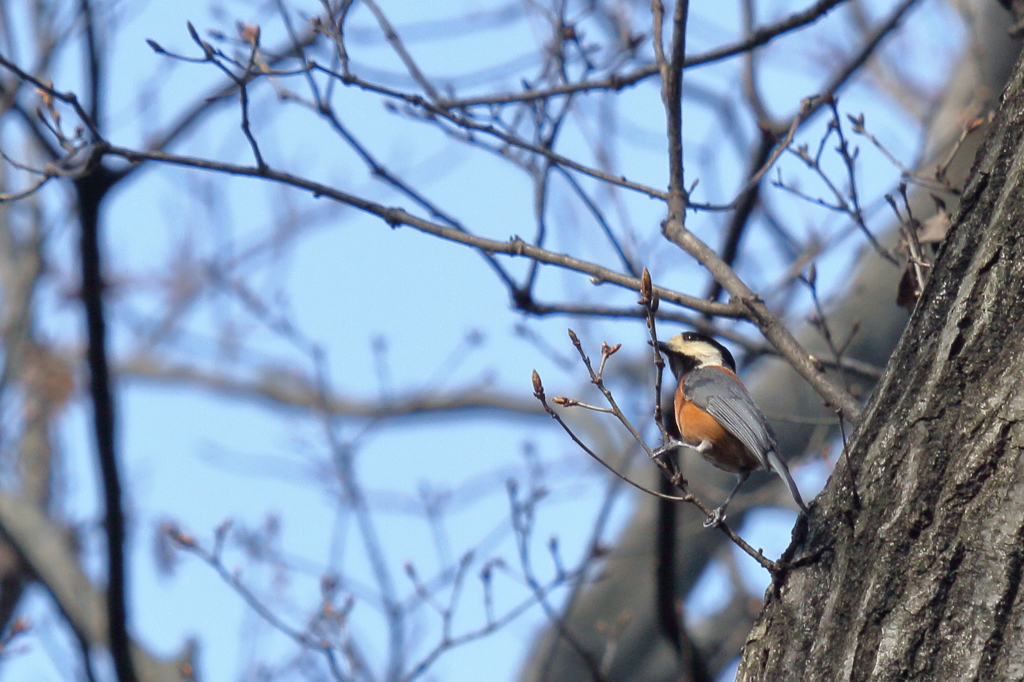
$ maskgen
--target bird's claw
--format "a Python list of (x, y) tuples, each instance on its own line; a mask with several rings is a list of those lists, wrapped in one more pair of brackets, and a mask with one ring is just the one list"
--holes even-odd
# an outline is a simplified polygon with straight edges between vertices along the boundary
[(655, 448), (652, 452), (652, 458), (656, 459), (662, 456), (668, 452), (674, 449), (687, 446), (688, 445), (678, 440), (670, 440)]
[(679, 440), (672, 439), (655, 448), (652, 452), (652, 457), (657, 458), (674, 449), (679, 448), (685, 448), (693, 450), (701, 454), (709, 453), (713, 448), (713, 444), (708, 440), (702, 440), (699, 444), (695, 445)]
[(703, 523), (704, 528), (718, 527), (722, 523), (725, 521), (726, 516), (722, 507), (720, 507), (713, 510), (707, 517)]

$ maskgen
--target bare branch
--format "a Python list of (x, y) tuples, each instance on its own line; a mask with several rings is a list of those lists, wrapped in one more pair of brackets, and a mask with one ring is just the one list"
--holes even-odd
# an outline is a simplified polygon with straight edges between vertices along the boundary
[[(79, 565), (77, 553), (68, 545), (66, 530), (55, 525), (31, 504), (5, 493), (0, 493), (0, 530), (52, 596), (76, 632), (93, 646), (104, 647), (108, 645), (107, 625), (109, 621), (104, 595), (91, 584)], [(132, 656), (141, 682), (187, 682), (192, 678), (184, 672), (184, 666), (191, 663), (187, 660), (160, 661), (133, 644)]]
[[(529, 245), (517, 237), (504, 242), (474, 236), (449, 227), (421, 219), (399, 208), (393, 208), (284, 172), (225, 163), (155, 151), (140, 151), (108, 145), (102, 151), (135, 163), (149, 159), (176, 165), (266, 179), (309, 191), (316, 197), (325, 196), (378, 217), (393, 227), (407, 225), (424, 232), (485, 251), (521, 256), (590, 275), (595, 284), (608, 282), (625, 288), (639, 290), (639, 278), (626, 276), (598, 265)], [(725, 304), (712, 302), (658, 287), (660, 299), (719, 317), (744, 317), (744, 306), (731, 303)]]

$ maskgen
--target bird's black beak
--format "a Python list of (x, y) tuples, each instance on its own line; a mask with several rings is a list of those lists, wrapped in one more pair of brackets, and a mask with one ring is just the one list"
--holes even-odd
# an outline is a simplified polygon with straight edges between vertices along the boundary
[[(669, 346), (664, 342), (659, 340), (657, 344), (658, 350), (662, 352), (669, 352)], [(648, 340), (648, 344), (653, 346), (654, 344), (652, 341)]]

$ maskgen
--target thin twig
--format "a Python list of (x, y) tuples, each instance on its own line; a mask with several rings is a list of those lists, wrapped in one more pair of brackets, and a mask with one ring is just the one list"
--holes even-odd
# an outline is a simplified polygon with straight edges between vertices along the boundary
[(432, 100), (438, 100), (440, 95), (420, 70), (404, 46), (403, 42), (386, 17), (374, 0), (362, 0), (362, 4), (368, 8), (376, 19), (386, 38), (400, 58), (410, 74)]
[(655, 497), (681, 502), (688, 501), (687, 498), (667, 495), (653, 491), (619, 473), (616, 469), (606, 462), (582, 441), (562, 419), (560, 415), (549, 405), (539, 376), (535, 370), (533, 376), (534, 394), (545, 410), (583, 451), (622, 481), (639, 490)]
[(238, 574), (229, 570), (220, 557), (220, 552), (206, 550), (192, 537), (173, 526), (165, 526), (164, 531), (178, 547), (197, 557), (212, 568), (242, 599), (253, 611), (273, 627), (301, 646), (321, 653), (327, 661), (333, 677), (338, 682), (349, 682), (350, 678), (339, 667), (334, 647), (328, 642), (312, 633), (300, 631), (283, 620), (260, 600), (241, 580)]
[[(464, 108), (481, 105), (495, 105), (517, 103), (594, 90), (621, 90), (660, 73), (659, 64), (655, 62), (641, 66), (629, 74), (614, 74), (601, 79), (557, 86), (546, 89), (529, 90), (519, 93), (513, 93), (447, 100), (442, 105), (452, 108)], [(821, 18), (843, 0), (820, 0), (806, 10), (793, 14), (774, 24), (757, 29), (741, 41), (686, 58), (682, 67), (688, 68), (715, 63), (724, 59), (742, 54), (766, 44), (779, 37), (809, 25)]]

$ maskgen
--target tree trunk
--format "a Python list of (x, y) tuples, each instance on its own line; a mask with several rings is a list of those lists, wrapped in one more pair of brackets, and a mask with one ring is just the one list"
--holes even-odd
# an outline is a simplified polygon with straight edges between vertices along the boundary
[(1020, 60), (967, 185), (956, 218), (926, 288), (884, 376), (874, 394), (846, 458), (841, 459), (807, 523), (801, 522), (785, 558), (792, 567), (776, 578), (766, 597), (766, 606), (747, 641), (737, 680), (1024, 680), (1024, 600), (1019, 592), (1024, 560), (1024, 262), (1024, 68)]

